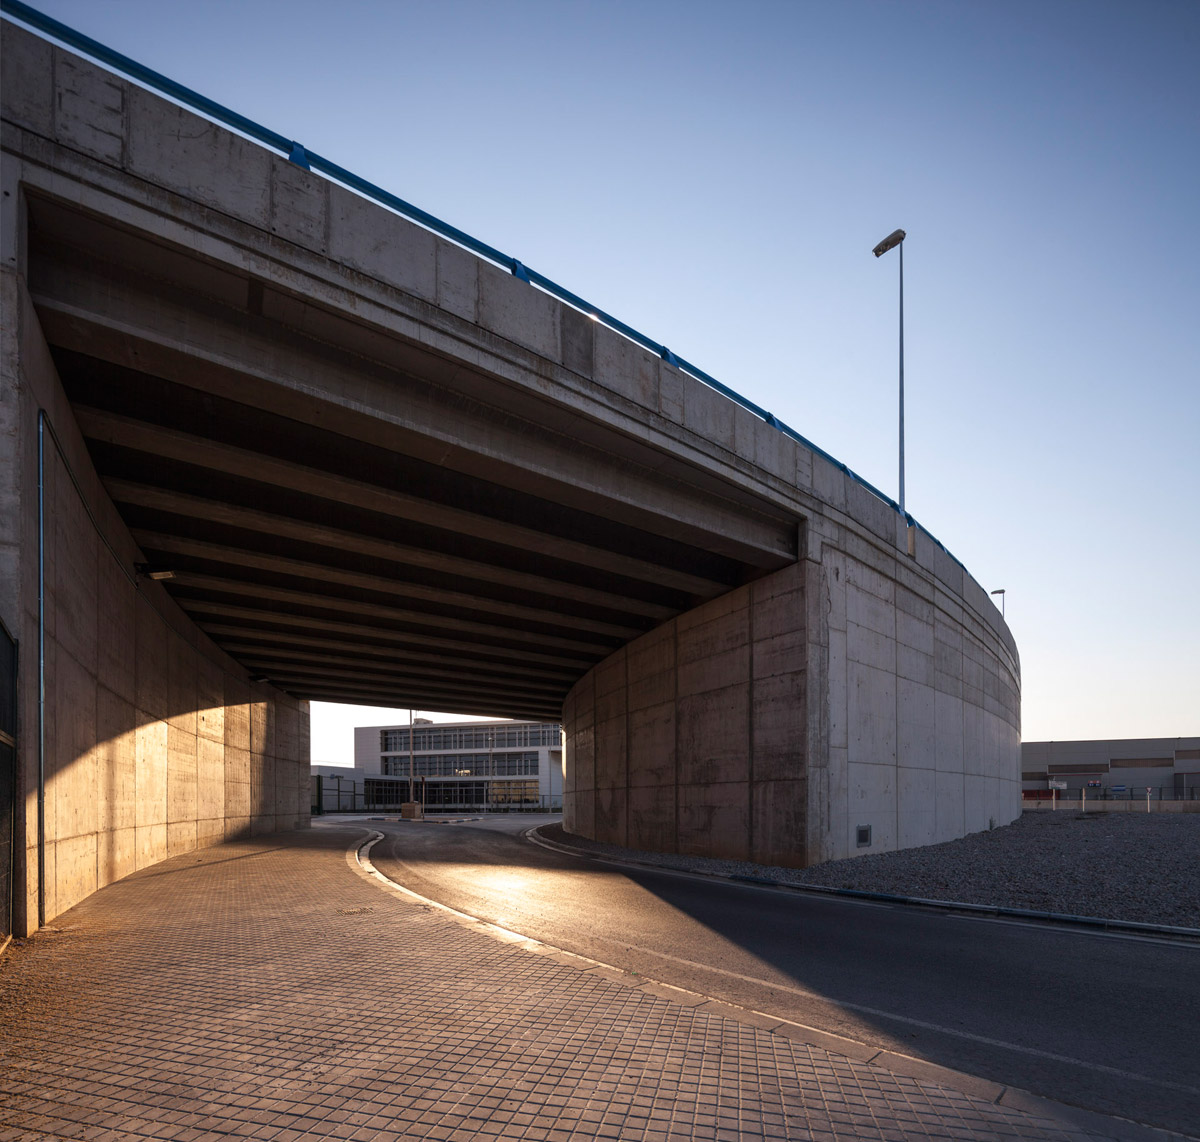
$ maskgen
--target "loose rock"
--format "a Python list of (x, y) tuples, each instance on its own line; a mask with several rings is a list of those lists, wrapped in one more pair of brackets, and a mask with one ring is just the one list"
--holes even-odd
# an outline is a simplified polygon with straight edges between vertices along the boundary
[(842, 859), (800, 870), (750, 863), (629, 850), (563, 833), (560, 826), (543, 827), (543, 834), (604, 855), (620, 855), (660, 866), (763, 878), (780, 883), (850, 889), (951, 902), (1016, 908), (1200, 929), (1200, 813), (1070, 811), (1028, 810), (1011, 824), (936, 845)]

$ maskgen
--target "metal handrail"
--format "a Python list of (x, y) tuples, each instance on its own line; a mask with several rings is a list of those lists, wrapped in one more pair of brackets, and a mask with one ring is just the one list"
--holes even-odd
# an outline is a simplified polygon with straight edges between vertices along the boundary
[[(672, 351), (511, 256), (504, 253), (282, 135), (153, 70), (29, 6), (21, 0), (0, 0), (0, 12), (80, 51), (124, 75), (229, 128), (276, 151), (298, 166), (324, 175), (511, 272), (515, 276), (584, 313), (721, 394), (824, 459), (906, 519), (909, 526), (919, 526), (911, 514), (902, 511), (897, 502), (847, 466), (775, 416)], [(922, 528), (926, 536), (963, 568), (962, 564), (933, 534)]]

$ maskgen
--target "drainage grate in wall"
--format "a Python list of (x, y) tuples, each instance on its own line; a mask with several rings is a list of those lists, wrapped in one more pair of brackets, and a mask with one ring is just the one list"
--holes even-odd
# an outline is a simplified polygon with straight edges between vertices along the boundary
[(872, 826), (868, 825), (859, 825), (856, 829), (856, 839), (857, 847), (869, 847), (872, 842)]

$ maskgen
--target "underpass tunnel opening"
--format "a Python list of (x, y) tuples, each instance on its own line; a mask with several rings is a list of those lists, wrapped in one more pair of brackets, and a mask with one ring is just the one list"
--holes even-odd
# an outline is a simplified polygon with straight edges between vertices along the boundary
[[(53, 582), (42, 624), (49, 636), (44, 844), (29, 812), (22, 815), (21, 851), (28, 866), (40, 846), (45, 877), (26, 876), (25, 928), (40, 907), (46, 919), (106, 883), (161, 858), (233, 837), (308, 822), (308, 702), (316, 700), (432, 709), (558, 723), (571, 685), (626, 642), (796, 556), (795, 524), (779, 518), (759, 530), (773, 537), (756, 554), (702, 532), (690, 543), (678, 521), (653, 525), (667, 507), (611, 496), (597, 466), (593, 486), (554, 469), (565, 456), (609, 465), (625, 489), (644, 463), (605, 452), (592, 428), (573, 436), (571, 416), (543, 425), (483, 401), (501, 390), (486, 376), (446, 395), (446, 366), (398, 345), (396, 362), (365, 357), (360, 346), (330, 345), (271, 315), (286, 294), (38, 194), (29, 194), (26, 355), (37, 360), (36, 397), (63, 448), (44, 473), (52, 507), (46, 573)], [(450, 445), (430, 428), (456, 422), (485, 423), (512, 455), (475, 454), (471, 436)], [(330, 377), (330, 395), (293, 383), (301, 366), (307, 381)], [(35, 686), (23, 688), (27, 724), (37, 724)], [(682, 486), (676, 474), (647, 484), (674, 496)], [(513, 789), (487, 787), (485, 801), (511, 800)]]
[[(631, 464), (599, 452), (570, 419), (555, 425), (530, 424), (477, 398), (483, 382), (439, 390), (447, 366), (398, 342), (394, 362), (369, 361), (267, 316), (276, 287), (201, 265), (141, 239), (122, 243), (111, 225), (43, 200), (30, 199), (30, 289), (73, 412), (103, 484), (150, 566), (172, 573), (166, 590), (203, 631), (242, 664), (298, 697), (333, 701), (396, 702), (441, 709), (557, 719), (565, 693), (582, 673), (632, 638), (795, 555), (795, 525), (761, 566), (722, 553), (707, 535), (690, 544), (667, 533), (680, 526), (648, 527), (664, 509), (607, 499), (600, 474), (591, 488), (553, 479), (555, 464), (574, 454), (630, 472)], [(489, 422), (493, 453), (503, 425), (505, 457), (471, 452), (478, 441), (433, 439), (445, 424), (469, 417)], [(317, 379), (329, 374), (331, 401), (287, 384), (297, 356)], [(233, 346), (255, 362), (253, 378), (230, 365)], [(204, 341), (226, 349), (219, 367), (203, 349)]]

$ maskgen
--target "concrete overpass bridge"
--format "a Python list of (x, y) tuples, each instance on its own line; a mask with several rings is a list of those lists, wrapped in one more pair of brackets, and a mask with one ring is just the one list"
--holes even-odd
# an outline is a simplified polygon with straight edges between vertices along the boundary
[[(245, 832), (295, 827), (308, 821), (307, 701), (321, 699), (564, 721), (568, 828), (617, 843), (794, 864), (948, 838), (1016, 815), (1019, 802), (1019, 670), (1014, 642), (986, 594), (937, 542), (836, 461), (659, 346), (521, 265), (257, 127), (75, 36), (73, 51), (8, 22), (3, 25), (3, 424), (0, 618), (19, 643), (15, 928), (26, 931), (105, 883), (156, 860)], [(203, 116), (129, 80), (128, 73), (201, 106)]]

